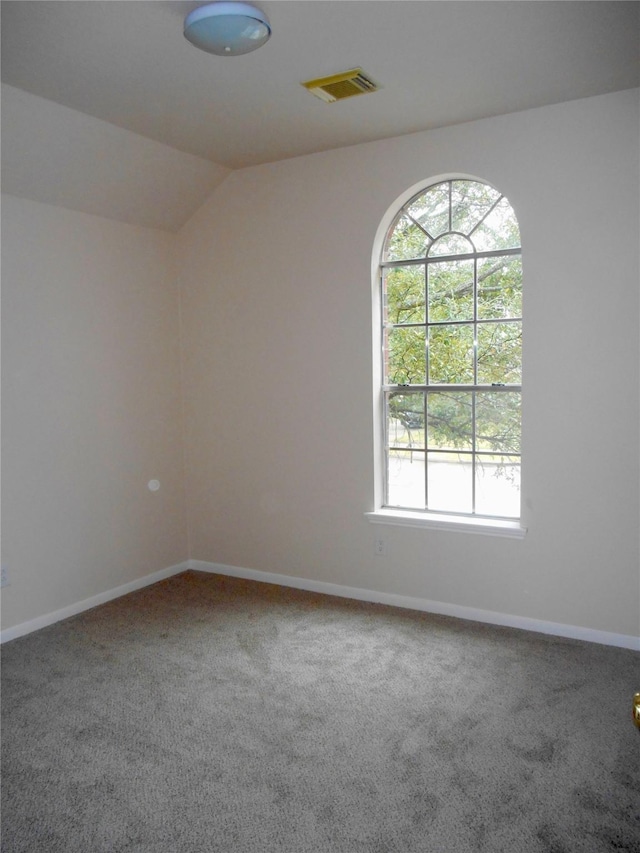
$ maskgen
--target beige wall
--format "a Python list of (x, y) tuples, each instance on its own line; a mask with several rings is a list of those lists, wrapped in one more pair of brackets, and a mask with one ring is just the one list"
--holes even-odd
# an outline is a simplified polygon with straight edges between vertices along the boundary
[[(188, 508), (192, 558), (634, 636), (640, 629), (638, 414), (638, 92), (624, 92), (234, 172), (180, 234), (184, 330)], [(509, 196), (521, 223), (525, 275), (524, 424), (523, 508), (528, 534), (524, 541), (369, 525), (363, 514), (373, 508), (371, 261), (373, 241), (380, 222), (396, 198), (417, 182), (455, 173), (485, 178)], [(374, 538), (382, 533), (389, 547), (386, 558), (373, 556)]]
[[(11, 584), (2, 590), (2, 629), (68, 606), (184, 560), (187, 552), (184, 501), (179, 355), (179, 301), (173, 254), (173, 235), (3, 195), (3, 360), (2, 433), (3, 559)], [(161, 482), (161, 489), (153, 494), (146, 486), (153, 477)]]
[[(638, 92), (626, 92), (248, 169), (233, 173), (177, 236), (6, 196), (3, 205), (3, 555), (12, 585), (2, 591), (3, 629), (47, 614), (190, 558), (626, 635), (640, 633), (639, 515)], [(373, 444), (371, 266), (373, 243), (379, 224), (396, 199), (417, 182), (455, 173), (487, 179), (508, 195), (519, 217), (523, 236), (526, 296), (523, 507), (528, 533), (524, 541), (369, 525), (363, 514), (373, 507)], [(181, 281), (185, 425), (181, 418), (178, 273)], [(386, 558), (373, 556), (373, 539), (382, 533), (389, 549)], [(188, 512), (184, 499), (182, 438), (186, 447)], [(152, 477), (162, 481), (159, 493), (147, 491)]]

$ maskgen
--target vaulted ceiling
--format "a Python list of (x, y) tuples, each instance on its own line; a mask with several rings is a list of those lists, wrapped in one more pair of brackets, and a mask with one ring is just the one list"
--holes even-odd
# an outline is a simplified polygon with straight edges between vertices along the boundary
[[(274, 35), (264, 47), (245, 56), (219, 57), (198, 51), (181, 35), (184, 16), (202, 3), (147, 0), (4, 0), (1, 4), (3, 108), (3, 188), (15, 194), (51, 201), (77, 207), (110, 184), (111, 203), (119, 218), (175, 229), (233, 169), (638, 86), (640, 82), (639, 50), (640, 2), (586, 2), (522, 0), (518, 2), (432, 2), (428, 0), (267, 0), (257, 3), (270, 19)], [(308, 94), (300, 82), (360, 66), (382, 87), (378, 92), (328, 105)], [(139, 213), (128, 191), (115, 187), (128, 179), (134, 183), (139, 208), (145, 207), (146, 182), (157, 184), (148, 201), (151, 208), (171, 207), (171, 215), (160, 222)], [(165, 200), (156, 196), (163, 181), (168, 190)]]

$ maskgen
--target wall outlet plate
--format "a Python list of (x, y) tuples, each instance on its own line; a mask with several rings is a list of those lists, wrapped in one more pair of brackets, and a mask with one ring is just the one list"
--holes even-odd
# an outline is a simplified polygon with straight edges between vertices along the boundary
[(387, 552), (387, 548), (386, 541), (379, 537), (375, 539), (374, 546), (374, 554), (377, 556), (386, 556)]

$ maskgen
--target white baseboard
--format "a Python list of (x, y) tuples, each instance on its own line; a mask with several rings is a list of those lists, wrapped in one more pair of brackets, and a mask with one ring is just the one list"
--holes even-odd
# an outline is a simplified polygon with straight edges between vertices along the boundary
[(490, 624), (521, 629), (551, 635), (640, 651), (640, 637), (618, 634), (559, 623), (549, 622), (424, 599), (286, 575), (197, 560), (188, 560), (182, 563), (155, 572), (92, 597), (4, 630), (0, 632), (0, 644), (15, 639), (162, 580), (190, 569), (200, 571), (241, 578), (340, 597), (383, 604)]
[(97, 606), (185, 571), (189, 568), (188, 562), (184, 562), (155, 572), (58, 610), (19, 624), (0, 632), (0, 644), (15, 639)]
[(186, 565), (190, 569), (247, 579), (352, 599), (384, 604), (414, 610), (551, 635), (640, 651), (640, 637), (618, 634), (559, 623), (549, 622), (424, 599), (318, 581), (291, 576), (196, 560), (188, 560)]

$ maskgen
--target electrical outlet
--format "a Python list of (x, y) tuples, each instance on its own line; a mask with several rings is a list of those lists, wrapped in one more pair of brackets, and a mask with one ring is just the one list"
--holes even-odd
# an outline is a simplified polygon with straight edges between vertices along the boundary
[(4, 587), (9, 585), (8, 574), (8, 570), (6, 566), (2, 565), (0, 568), (0, 587)]
[(387, 552), (387, 548), (386, 541), (381, 538), (376, 538), (374, 545), (374, 554), (377, 556), (386, 556)]

